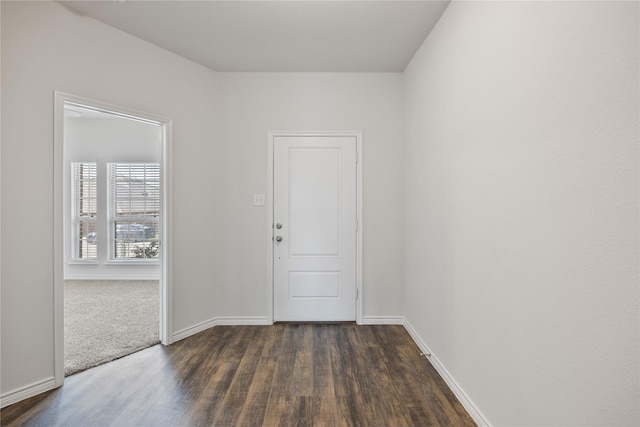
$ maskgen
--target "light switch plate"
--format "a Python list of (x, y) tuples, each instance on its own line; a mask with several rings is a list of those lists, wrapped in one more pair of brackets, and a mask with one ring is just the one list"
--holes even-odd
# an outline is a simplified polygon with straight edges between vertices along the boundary
[(265, 195), (263, 194), (254, 194), (253, 197), (253, 205), (256, 206), (264, 206), (265, 204)]

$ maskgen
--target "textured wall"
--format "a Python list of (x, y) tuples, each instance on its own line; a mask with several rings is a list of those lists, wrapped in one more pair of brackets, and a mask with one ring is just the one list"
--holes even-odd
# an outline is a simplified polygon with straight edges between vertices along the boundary
[(638, 346), (639, 339), (638, 292), (638, 139), (639, 135), (638, 2), (453, 2), (405, 72), (406, 159), (405, 192), (405, 315), (428, 346), (490, 421), (496, 425), (639, 425)]

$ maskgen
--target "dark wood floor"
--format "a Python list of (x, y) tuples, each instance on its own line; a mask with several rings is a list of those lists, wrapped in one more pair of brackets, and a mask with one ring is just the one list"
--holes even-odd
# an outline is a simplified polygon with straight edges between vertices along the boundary
[(4, 408), (0, 413), (2, 426), (313, 426), (466, 426), (475, 424), (427, 360), (422, 357), (418, 348), (402, 326), (357, 326), (353, 324), (278, 324), (271, 326), (218, 326), (166, 347), (159, 345), (67, 378), (63, 387)]

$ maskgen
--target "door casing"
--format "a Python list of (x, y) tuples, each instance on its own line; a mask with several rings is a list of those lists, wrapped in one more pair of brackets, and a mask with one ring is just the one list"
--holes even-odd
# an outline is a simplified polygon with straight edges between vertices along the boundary
[(267, 194), (265, 205), (267, 209), (267, 285), (267, 315), (268, 323), (274, 323), (274, 273), (273, 269), (274, 261), (273, 239), (274, 235), (274, 208), (273, 203), (274, 187), (274, 138), (279, 137), (293, 136), (298, 137), (316, 137), (320, 136), (329, 137), (355, 137), (357, 150), (356, 159), (356, 187), (357, 221), (358, 225), (356, 233), (356, 324), (362, 324), (364, 291), (362, 277), (363, 215), (362, 166), (362, 131), (308, 132), (284, 131), (269, 131), (268, 135)]

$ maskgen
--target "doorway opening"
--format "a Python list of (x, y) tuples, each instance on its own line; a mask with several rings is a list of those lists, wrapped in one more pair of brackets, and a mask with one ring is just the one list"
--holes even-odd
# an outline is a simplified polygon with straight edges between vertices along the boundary
[(55, 236), (56, 256), (54, 271), (55, 305), (55, 375), (57, 385), (61, 385), (65, 376), (129, 354), (159, 342), (170, 343), (169, 328), (170, 293), (167, 270), (169, 198), (168, 187), (169, 120), (57, 92), (56, 97), (55, 177), (54, 188), (56, 232)]

